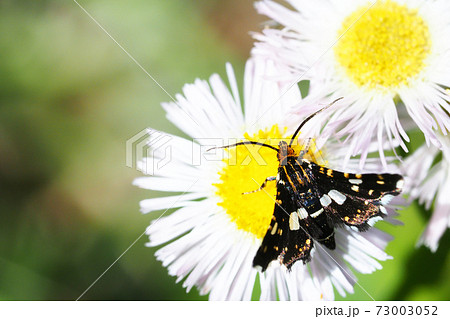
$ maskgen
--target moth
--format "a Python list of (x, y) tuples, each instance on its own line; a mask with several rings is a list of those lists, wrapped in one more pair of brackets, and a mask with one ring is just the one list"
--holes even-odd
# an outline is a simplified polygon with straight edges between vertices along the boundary
[(346, 225), (358, 231), (367, 231), (375, 221), (383, 218), (387, 213), (383, 205), (388, 203), (391, 198), (401, 193), (403, 185), (403, 176), (396, 174), (354, 174), (337, 171), (317, 164), (305, 158), (309, 145), (297, 155), (292, 147), (293, 142), (303, 126), (318, 113), (331, 106), (334, 102), (307, 117), (299, 126), (291, 138), (289, 144), (282, 140), (277, 147), (254, 141), (246, 141), (222, 147), (225, 148), (248, 144), (258, 145), (272, 149), (277, 152), (277, 156), (279, 163), (277, 177), (267, 177), (260, 188), (250, 193), (262, 190), (269, 181), (276, 181), (277, 190), (274, 211), (270, 224), (253, 261), (253, 267), (259, 266), (264, 273), (270, 262), (277, 259), (289, 270), (296, 261), (301, 260), (305, 264), (311, 260), (311, 252), (315, 243), (322, 245), (331, 250), (336, 249), (335, 234), (335, 227)]

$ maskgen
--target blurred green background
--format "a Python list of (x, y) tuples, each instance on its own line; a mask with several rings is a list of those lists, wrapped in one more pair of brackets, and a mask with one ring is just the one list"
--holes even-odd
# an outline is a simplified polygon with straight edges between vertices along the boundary
[[(139, 237), (158, 212), (143, 216), (139, 211), (139, 201), (159, 194), (136, 188), (130, 184), (141, 173), (125, 166), (125, 141), (148, 126), (176, 134), (182, 133), (166, 120), (159, 103), (170, 99), (73, 1), (1, 0), (0, 6), (0, 300), (75, 300)], [(196, 77), (207, 79), (214, 72), (224, 75), (226, 61), (233, 63), (239, 82), (253, 41), (248, 32), (260, 30), (264, 17), (256, 16), (251, 0), (130, 0), (126, 1), (80, 0), (80, 4), (100, 22), (109, 33), (172, 95), (181, 92), (182, 84), (193, 82)], [(371, 275), (359, 275), (360, 283), (376, 300), (448, 300), (450, 295), (449, 231), (442, 239), (438, 252), (432, 255), (426, 248), (415, 249), (415, 244), (430, 214), (416, 204), (400, 213), (404, 226), (380, 226), (397, 238), (386, 249), (395, 259), (383, 263), (384, 269)], [(188, 294), (154, 258), (155, 248), (146, 248), (147, 237), (143, 236), (84, 296), (81, 300), (207, 300), (194, 289)], [(344, 300), (369, 300), (368, 296), (356, 285), (354, 294)]]

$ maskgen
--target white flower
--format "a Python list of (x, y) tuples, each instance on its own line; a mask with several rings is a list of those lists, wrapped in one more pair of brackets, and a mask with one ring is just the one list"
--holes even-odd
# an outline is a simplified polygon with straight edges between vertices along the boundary
[[(430, 209), (434, 201), (433, 214), (424, 232), (418, 242), (418, 245), (423, 244), (428, 247), (434, 252), (437, 250), (440, 239), (450, 224), (450, 139), (438, 136), (442, 144), (442, 149), (440, 150), (433, 146), (429, 147), (424, 145), (414, 152), (404, 163), (404, 169), (410, 177), (409, 194), (410, 192), (412, 200), (418, 198), (420, 203), (425, 204), (426, 209)], [(442, 159), (433, 165), (436, 158), (442, 151)]]
[[(269, 0), (265, 0), (255, 4), (258, 11), (276, 21), (284, 28), (280, 30), (268, 28), (254, 37), (261, 42), (255, 44), (253, 54), (267, 57), (280, 63), (279, 70), (285, 74), (289, 71), (293, 82), (301, 80), (323, 83), (325, 92), (333, 98), (344, 97), (348, 106), (336, 112), (333, 119), (340, 129), (336, 136), (348, 136), (350, 145), (347, 158), (361, 153), (361, 165), (363, 165), (372, 138), (376, 137), (381, 158), (384, 163), (384, 141), (388, 141), (392, 148), (399, 146), (408, 151), (404, 141), (410, 141), (403, 127), (405, 119), (412, 118), (424, 134), (427, 144), (441, 145), (436, 135), (439, 128), (445, 135), (450, 128), (449, 108), (450, 96), (445, 90), (450, 84), (450, 0), (425, 1), (421, 0), (327, 0), (316, 1), (304, 0), (286, 0), (295, 10), (289, 9)], [(329, 126), (326, 134), (331, 135), (337, 126)]]
[[(176, 212), (153, 221), (146, 231), (150, 239), (149, 246), (165, 245), (157, 251), (156, 256), (168, 268), (169, 274), (178, 278), (188, 290), (197, 285), (202, 294), (208, 294), (211, 300), (250, 300), (257, 280), (262, 291), (257, 298), (264, 300), (303, 300), (334, 299), (334, 287), (341, 296), (352, 293), (356, 279), (350, 267), (358, 272), (366, 274), (382, 268), (379, 262), (392, 258), (383, 251), (391, 236), (373, 228), (366, 232), (360, 233), (349, 228), (336, 229), (336, 250), (324, 249), (320, 244), (316, 244), (313, 259), (306, 265), (296, 261), (290, 272), (274, 260), (263, 274), (252, 267), (252, 261), (270, 222), (275, 200), (264, 191), (242, 196), (242, 192), (257, 189), (266, 177), (276, 174), (278, 162), (273, 150), (265, 148), (258, 149), (267, 165), (262, 165), (245, 157), (249, 154), (246, 146), (230, 149), (231, 158), (240, 158), (237, 166), (223, 160), (212, 160), (213, 154), (196, 153), (200, 149), (205, 150), (217, 144), (212, 138), (219, 138), (225, 144), (229, 144), (228, 138), (249, 138), (282, 137), (290, 106), (299, 102), (308, 104), (320, 102), (306, 99), (302, 100), (299, 91), (292, 91), (282, 95), (287, 85), (269, 80), (277, 73), (272, 62), (255, 59), (247, 62), (244, 80), (244, 98), (243, 115), (235, 77), (231, 66), (227, 65), (227, 71), (231, 92), (217, 74), (210, 77), (209, 82), (198, 80), (183, 88), (184, 95), (176, 95), (177, 103), (167, 103), (163, 105), (169, 120), (193, 138), (195, 142), (172, 135), (169, 144), (172, 156), (170, 163), (157, 170), (155, 176), (137, 178), (134, 183), (140, 187), (152, 190), (184, 193), (180, 195), (149, 199), (141, 201), (141, 209), (144, 213), (177, 207)], [(345, 150), (337, 145), (324, 146), (334, 158), (328, 157), (328, 163), (338, 165)], [(153, 156), (141, 165), (156, 164), (167, 158), (167, 146), (153, 150)], [(319, 128), (316, 122), (310, 122), (301, 133), (305, 136), (315, 136)], [(266, 188), (268, 193), (275, 195), (276, 190), (273, 185)], [(286, 131), (287, 137), (297, 127), (291, 127)], [(248, 165), (238, 165), (245, 160)], [(203, 156), (211, 157), (207, 162)]]

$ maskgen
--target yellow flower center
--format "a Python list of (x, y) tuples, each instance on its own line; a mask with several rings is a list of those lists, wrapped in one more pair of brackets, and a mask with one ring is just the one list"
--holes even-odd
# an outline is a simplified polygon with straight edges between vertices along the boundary
[[(263, 190), (248, 194), (241, 194), (246, 192), (250, 192), (258, 189), (267, 177), (276, 176), (279, 164), (276, 151), (266, 147), (251, 145), (244, 145), (228, 149), (228, 157), (224, 160), (226, 164), (221, 172), (219, 172), (221, 182), (213, 185), (217, 188), (217, 194), (222, 200), (218, 205), (224, 208), (231, 221), (234, 222), (237, 228), (252, 234), (258, 238), (262, 239), (267, 231), (274, 209), (276, 194), (276, 181), (268, 181), (266, 186)], [(282, 140), (289, 142), (289, 138), (285, 138), (280, 131), (276, 124), (270, 130), (260, 131), (256, 134), (252, 136), (245, 134), (245, 140), (256, 141), (274, 146), (278, 148), (278, 143)], [(306, 157), (311, 159), (314, 156), (318, 157), (319, 153), (315, 151), (313, 143), (312, 142)], [(301, 147), (297, 145), (292, 146), (298, 155)]]
[(402, 85), (409, 85), (413, 79), (417, 78), (420, 72), (425, 66), (425, 60), (431, 48), (431, 41), (428, 27), (418, 13), (414, 10), (390, 0), (380, 1), (372, 7), (369, 5), (361, 7), (348, 16), (344, 21), (338, 35), (344, 34), (335, 47), (334, 52), (339, 66), (356, 85), (370, 89), (379, 89), (385, 91), (390, 91)]

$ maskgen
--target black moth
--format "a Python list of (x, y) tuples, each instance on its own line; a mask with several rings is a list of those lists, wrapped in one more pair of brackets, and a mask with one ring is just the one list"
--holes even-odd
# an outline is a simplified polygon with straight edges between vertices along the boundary
[(307, 148), (297, 155), (291, 146), (296, 136), (304, 124), (314, 116), (334, 103), (314, 113), (303, 121), (292, 136), (289, 145), (282, 140), (279, 144), (279, 149), (267, 144), (251, 141), (246, 141), (222, 147), (225, 148), (248, 144), (258, 145), (270, 148), (276, 151), (279, 162), (278, 173), (276, 177), (268, 177), (257, 191), (262, 190), (268, 181), (277, 180), (276, 202), (271, 222), (253, 261), (253, 267), (260, 266), (264, 272), (271, 261), (277, 259), (289, 269), (298, 259), (306, 263), (311, 259), (311, 252), (315, 241), (332, 250), (336, 247), (334, 232), (335, 226), (352, 226), (359, 231), (365, 231), (369, 229), (373, 222), (385, 216), (386, 209), (381, 205), (388, 203), (391, 198), (400, 193), (403, 185), (403, 179), (401, 175), (395, 174), (354, 174), (340, 172), (321, 166), (302, 157), (307, 153)]

